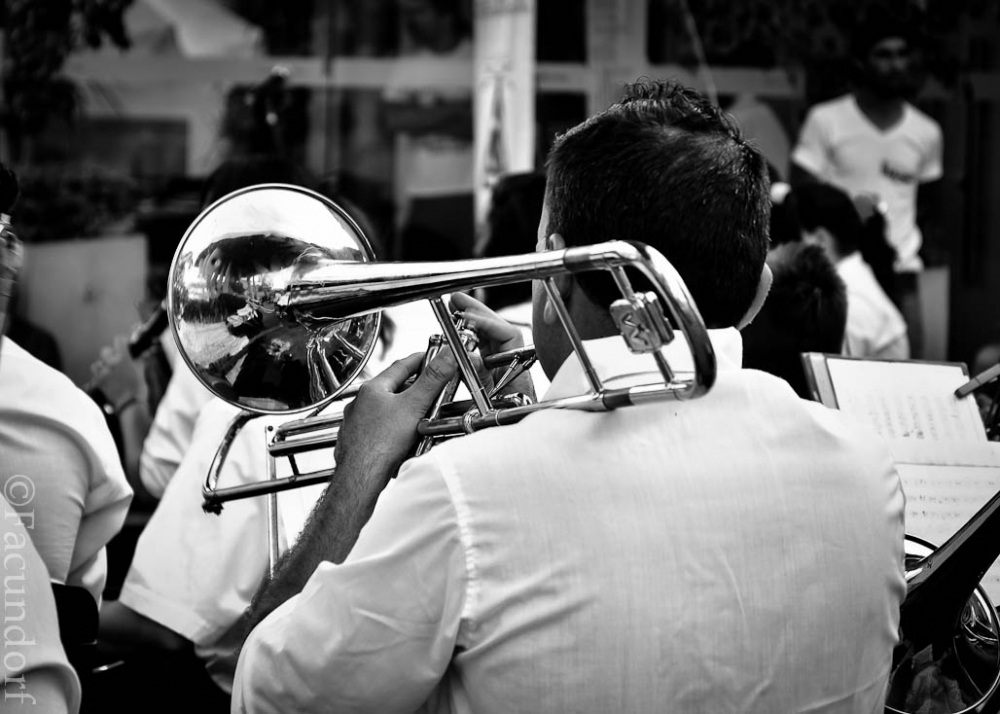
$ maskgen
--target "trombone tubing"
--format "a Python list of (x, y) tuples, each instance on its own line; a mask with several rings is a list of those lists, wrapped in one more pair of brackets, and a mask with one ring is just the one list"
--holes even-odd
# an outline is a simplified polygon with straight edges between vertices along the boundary
[(696, 398), (707, 392), (715, 380), (715, 359), (703, 322), (683, 281), (669, 262), (657, 251), (643, 244), (625, 241), (612, 241), (604, 243), (522, 255), (443, 262), (409, 263), (336, 264), (319, 268), (293, 282), (278, 303), (288, 312), (300, 312), (315, 316), (344, 319), (423, 299), (428, 299), (452, 292), (529, 280), (540, 280), (562, 274), (627, 267), (639, 270), (653, 285), (678, 327), (687, 334), (694, 364), (695, 378), (688, 389), (677, 394), (677, 398)]
[[(713, 386), (716, 375), (715, 357), (705, 326), (684, 283), (671, 264), (658, 251), (639, 243), (615, 241), (606, 243), (518, 256), (437, 263), (342, 264), (320, 269), (293, 283), (279, 301), (287, 312), (343, 319), (422, 299), (431, 299), (455, 291), (533, 279), (547, 279), (558, 274), (631, 267), (643, 273), (653, 286), (678, 329), (685, 333), (693, 363), (693, 376), (690, 380), (597, 391), (575, 397), (486, 411), (471, 410), (462, 415), (422, 421), (417, 425), (420, 437), (444, 437), (470, 433), (483, 428), (516, 423), (533, 412), (551, 408), (598, 411), (667, 399), (693, 399), (704, 395)], [(318, 482), (334, 470), (220, 490), (216, 488), (220, 464), (240, 422), (242, 414), (235, 419), (221, 446), (204, 485), (205, 509), (219, 512), (222, 502)], [(336, 431), (343, 417), (334, 416), (313, 421), (301, 419), (279, 432), (280, 437), (333, 427), (333, 435), (307, 439), (309, 448), (336, 444)], [(301, 450), (290, 444), (269, 446), (269, 459), (277, 452), (287, 455)]]

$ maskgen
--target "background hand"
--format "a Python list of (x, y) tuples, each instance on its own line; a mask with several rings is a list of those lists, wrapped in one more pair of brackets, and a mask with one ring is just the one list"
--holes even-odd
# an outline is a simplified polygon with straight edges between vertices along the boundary
[(878, 194), (870, 192), (866, 192), (855, 195), (852, 200), (863, 222), (867, 222), (871, 217), (877, 213), (885, 213), (884, 203)]
[[(468, 324), (477, 334), (479, 341), (479, 352), (483, 358), (503, 352), (525, 346), (521, 330), (505, 320), (483, 303), (463, 293), (457, 292), (451, 295), (450, 304), (451, 310), (460, 312)], [(534, 401), (535, 397), (533, 384), (529, 374), (525, 372), (500, 391), (504, 394), (518, 393), (529, 395)], [(492, 390), (495, 383), (504, 373), (505, 369), (498, 369), (490, 373), (484, 369), (481, 360), (474, 359), (480, 377), (488, 391)]]
[(145, 383), (138, 367), (130, 357), (127, 349), (128, 337), (120, 335), (115, 337), (113, 345), (102, 348), (100, 358), (91, 365), (92, 378), (89, 385), (99, 389), (112, 406), (119, 407), (129, 400), (136, 399), (141, 401), (145, 399)]

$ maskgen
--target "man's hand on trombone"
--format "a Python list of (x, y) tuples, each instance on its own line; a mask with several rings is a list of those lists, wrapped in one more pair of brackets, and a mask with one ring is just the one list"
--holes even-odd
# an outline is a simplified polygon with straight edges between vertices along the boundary
[[(457, 371), (457, 363), (451, 349), (441, 349), (421, 372), (425, 354), (417, 353), (399, 360), (363, 385), (355, 398), (345, 409), (335, 448), (336, 471), (295, 545), (282, 559), (273, 578), (263, 584), (244, 620), (247, 633), (272, 610), (300, 591), (319, 563), (325, 561), (339, 563), (345, 560), (374, 509), (380, 493), (410, 455), (418, 438), (417, 426)], [(451, 301), (452, 310), (460, 311), (476, 330), (483, 359), (524, 345), (520, 330), (503, 320), (483, 304), (465, 295), (454, 294)], [(515, 388), (531, 390), (530, 378), (522, 376), (511, 385)]]
[[(362, 385), (357, 396), (344, 410), (344, 422), (339, 431), (335, 452), (338, 475), (353, 478), (358, 474), (367, 474), (369, 478), (355, 485), (363, 502), (368, 501), (373, 508), (376, 497), (412, 452), (418, 438), (417, 425), (427, 414), (436, 398), (457, 370), (457, 363), (450, 349), (444, 349), (419, 373), (424, 354), (416, 353), (398, 361)], [(450, 307), (461, 314), (478, 335), (480, 356), (474, 359), (480, 377), (489, 391), (493, 388), (495, 374), (484, 367), (483, 359), (524, 346), (521, 331), (501, 318), (482, 303), (462, 293), (451, 295)], [(503, 389), (505, 393), (516, 391), (534, 397), (530, 378), (526, 372)]]
[[(335, 454), (337, 473), (335, 479), (364, 477), (363, 481), (355, 483), (362, 502), (371, 498), (370, 505), (411, 454), (418, 438), (417, 424), (426, 414), (442, 389), (456, 372), (457, 364), (451, 350), (443, 350), (419, 373), (424, 354), (416, 353), (397, 361), (362, 385), (355, 399), (345, 407), (343, 423), (338, 433)], [(415, 376), (415, 381), (407, 387), (408, 380)]]

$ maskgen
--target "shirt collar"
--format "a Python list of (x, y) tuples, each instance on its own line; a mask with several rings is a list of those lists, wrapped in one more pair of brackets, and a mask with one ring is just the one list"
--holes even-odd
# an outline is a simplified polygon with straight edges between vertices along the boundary
[(841, 258), (837, 263), (837, 268), (853, 269), (863, 265), (863, 259), (859, 251), (855, 251), (848, 255)]
[[(630, 351), (620, 335), (584, 341), (587, 353), (595, 370), (606, 387), (622, 387), (645, 383), (659, 378), (659, 371), (652, 356), (647, 354), (635, 354)], [(585, 394), (591, 390), (579, 360), (574, 353), (567, 358), (558, 371), (541, 401), (547, 401)], [(742, 364), (742, 338), (738, 330), (733, 328), (707, 330), (714, 350), (718, 370), (740, 369)], [(666, 359), (676, 374), (691, 373), (693, 364), (685, 336), (678, 332), (674, 341), (665, 348)]]

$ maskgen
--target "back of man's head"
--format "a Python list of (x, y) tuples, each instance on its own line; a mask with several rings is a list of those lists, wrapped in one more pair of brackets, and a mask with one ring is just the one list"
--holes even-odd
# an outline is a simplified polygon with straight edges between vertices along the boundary
[[(770, 206), (766, 162), (758, 150), (743, 140), (737, 128), (699, 92), (668, 82), (647, 81), (628, 86), (623, 100), (557, 138), (547, 162), (548, 235), (559, 233), (568, 245), (585, 245), (611, 240), (632, 240), (649, 244), (664, 254), (684, 279), (708, 327), (736, 326), (752, 306), (766, 255)], [(597, 304), (606, 305), (620, 296), (612, 281), (603, 273), (580, 274), (580, 285)]]
[(773, 274), (772, 286), (765, 303), (752, 324), (743, 330), (744, 352), (743, 367), (765, 371), (785, 379), (801, 397), (808, 397), (808, 392), (800, 358), (802, 352), (840, 353), (843, 344), (847, 314), (846, 287), (820, 246), (801, 243), (787, 243), (772, 250), (766, 260)]
[(850, 197), (843, 191), (829, 184), (816, 182), (802, 185), (794, 189), (798, 218), (803, 230), (812, 233), (821, 228), (826, 230), (833, 239), (835, 252), (841, 257), (846, 257), (858, 250), (863, 228), (859, 213)]

